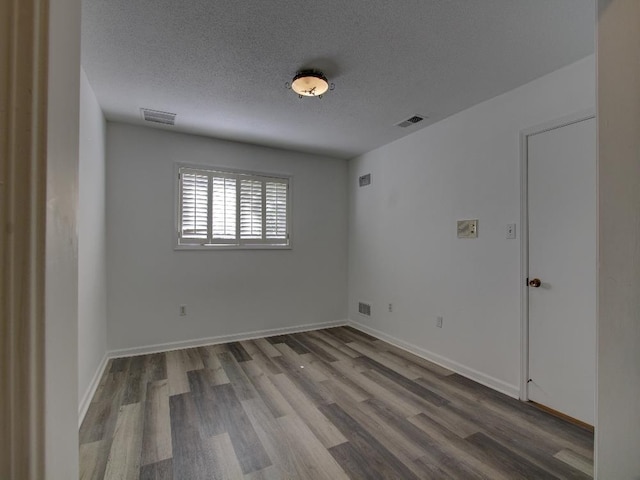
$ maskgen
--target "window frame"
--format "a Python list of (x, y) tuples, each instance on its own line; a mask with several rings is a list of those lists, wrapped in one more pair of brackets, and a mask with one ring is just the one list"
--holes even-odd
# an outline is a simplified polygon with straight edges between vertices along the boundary
[[(233, 168), (215, 165), (206, 165), (177, 162), (174, 166), (174, 227), (173, 244), (174, 250), (197, 250), (201, 251), (220, 250), (291, 250), (293, 243), (292, 225), (293, 209), (292, 199), (293, 183), (293, 176), (289, 174), (272, 172), (265, 172)], [(248, 179), (255, 179), (263, 181), (271, 178), (275, 180), (284, 181), (288, 184), (287, 193), (287, 216), (286, 225), (288, 237), (286, 244), (254, 243), (221, 243), (181, 243), (182, 189), (180, 174), (182, 169), (185, 169), (217, 173), (221, 176), (234, 177), (238, 175), (244, 176)], [(267, 211), (262, 211), (264, 216)]]

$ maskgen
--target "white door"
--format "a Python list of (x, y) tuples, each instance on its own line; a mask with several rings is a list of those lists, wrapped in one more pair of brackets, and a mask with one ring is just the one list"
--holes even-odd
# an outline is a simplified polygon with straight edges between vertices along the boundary
[(591, 118), (532, 135), (527, 137), (529, 260), (529, 372), (528, 399), (594, 426), (595, 412), (596, 343), (596, 120)]

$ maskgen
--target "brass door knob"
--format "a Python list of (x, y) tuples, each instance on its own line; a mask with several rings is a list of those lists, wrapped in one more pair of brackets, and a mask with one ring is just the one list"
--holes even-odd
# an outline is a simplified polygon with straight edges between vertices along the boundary
[(541, 285), (541, 280), (537, 278), (535, 278), (529, 281), (529, 286), (535, 288), (539, 288)]

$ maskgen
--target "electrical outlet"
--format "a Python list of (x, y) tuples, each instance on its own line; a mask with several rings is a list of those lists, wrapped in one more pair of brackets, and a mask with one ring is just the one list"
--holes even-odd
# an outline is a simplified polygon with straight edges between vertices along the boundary
[(506, 234), (506, 238), (509, 239), (515, 239), (516, 237), (516, 225), (514, 222), (513, 224), (509, 224), (507, 225)]
[(389, 312), (393, 312), (393, 305), (394, 304), (390, 303), (388, 305), (388, 310)]
[(436, 325), (438, 328), (442, 328), (443, 326), (443, 318), (442, 316), (438, 316), (437, 318)]
[(179, 308), (179, 312), (180, 316), (186, 316), (187, 314), (187, 306), (185, 305), (180, 305)]

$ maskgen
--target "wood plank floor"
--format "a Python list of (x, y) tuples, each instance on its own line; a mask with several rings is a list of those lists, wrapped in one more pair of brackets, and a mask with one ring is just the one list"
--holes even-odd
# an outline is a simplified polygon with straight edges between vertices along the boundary
[(80, 430), (81, 479), (203, 479), (438, 479), (583, 479), (592, 477), (593, 434), (503, 395), (347, 326), (324, 330), (112, 360), (106, 370)]

